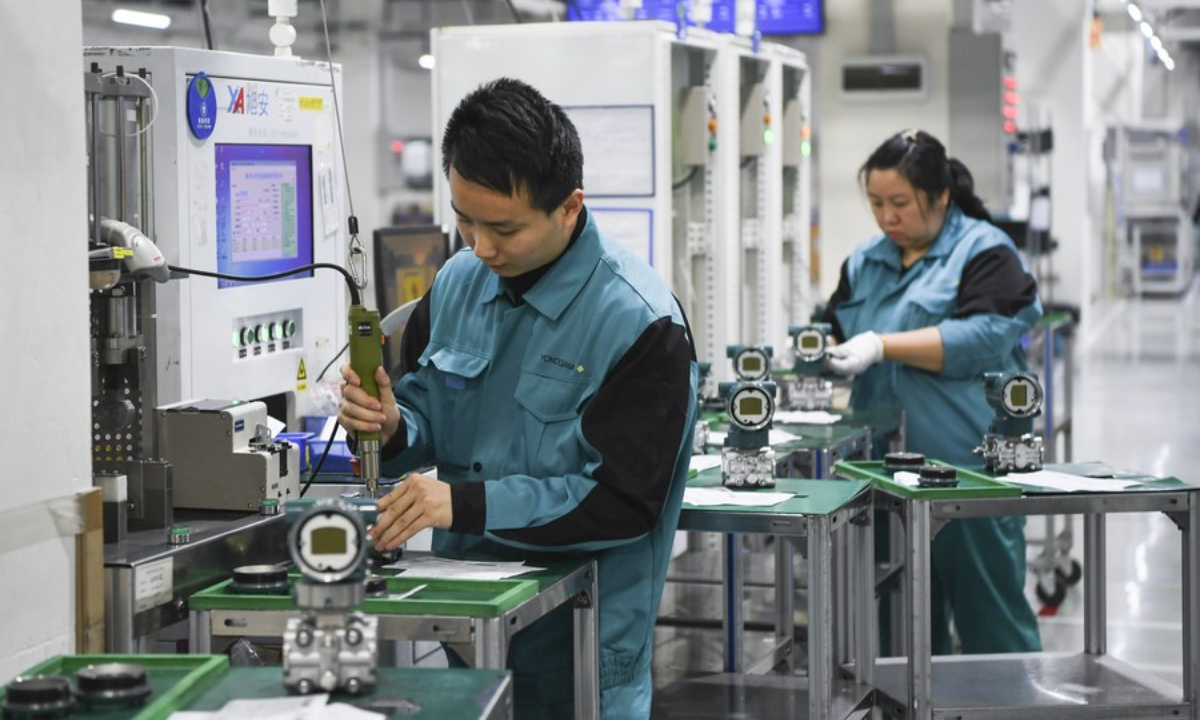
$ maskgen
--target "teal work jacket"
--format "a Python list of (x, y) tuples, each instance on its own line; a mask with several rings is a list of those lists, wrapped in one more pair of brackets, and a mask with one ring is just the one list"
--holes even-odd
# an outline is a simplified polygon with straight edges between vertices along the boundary
[[(519, 298), (467, 249), (454, 255), (438, 274), (428, 297), (430, 326), (417, 371), (404, 375), (394, 388), (404, 427), (384, 451), (384, 473), (389, 476), (434, 463), (440, 479), (451, 484), (454, 525), (434, 532), (433, 551), (447, 557), (524, 558), (534, 565), (541, 553), (590, 555), (598, 560), (601, 689), (634, 682), (648, 682), (652, 635), (686, 483), (696, 411), (697, 367), (685, 319), (668, 288), (654, 270), (600, 234), (589, 216), (564, 254)], [(573, 661), (569, 612), (538, 623), (515, 636), (508, 658), (516, 680), (516, 702), (552, 703), (571, 698)], [(622, 708), (620, 717), (649, 716), (646, 708)], [(616, 717), (614, 708), (605, 708), (605, 717)]]
[(992, 416), (980, 381), (983, 372), (1028, 370), (1020, 345), (1021, 337), (1035, 325), (1043, 313), (1035, 285), (1010, 239), (994, 225), (968, 217), (953, 204), (938, 236), (927, 253), (907, 270), (902, 270), (900, 249), (884, 234), (858, 246), (843, 266), (841, 280), (825, 316), (836, 323), (835, 332), (843, 340), (870, 329), (881, 334), (936, 326), (941, 333), (945, 358), (943, 370), (937, 374), (892, 361), (880, 362), (855, 379), (851, 401), (853, 408), (900, 407), (906, 411), (907, 448), (950, 463), (971, 466), (979, 463), (971, 451), (980, 444)]

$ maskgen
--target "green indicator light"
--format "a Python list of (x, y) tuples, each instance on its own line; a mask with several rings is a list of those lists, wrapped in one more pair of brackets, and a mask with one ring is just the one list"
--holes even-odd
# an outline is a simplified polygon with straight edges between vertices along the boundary
[(239, 347), (240, 332), (234, 329), (231, 334), (232, 347)]
[(763, 140), (765, 145), (769, 146), (773, 143), (774, 137), (774, 133), (772, 129), (768, 128), (763, 131)]
[(807, 141), (802, 141), (800, 148), (801, 154), (806, 157), (811, 154), (811, 144)]

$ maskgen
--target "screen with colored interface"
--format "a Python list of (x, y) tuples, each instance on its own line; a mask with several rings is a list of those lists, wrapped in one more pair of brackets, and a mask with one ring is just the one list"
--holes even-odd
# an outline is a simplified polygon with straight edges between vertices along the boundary
[[(217, 264), (219, 273), (248, 276), (263, 276), (292, 270), (313, 263), (313, 230), (311, 146), (217, 144), (215, 148), (216, 174)], [(248, 284), (240, 281), (218, 280), (218, 287), (225, 288)], [(279, 280), (313, 276), (311, 269)]]
[[(824, 32), (823, 0), (755, 0), (757, 29), (764, 35), (817, 34)], [(631, 19), (621, 15), (620, 0), (574, 0), (567, 3), (567, 20), (598, 21), (610, 21), (623, 19), (677, 21), (680, 5), (691, 18), (691, 0), (644, 0)], [(712, 19), (703, 25), (708, 30), (731, 33), (735, 31), (736, 0), (714, 0), (712, 4)], [(697, 25), (692, 20), (688, 25)]]
[(311, 534), (311, 552), (316, 555), (336, 555), (345, 554), (347, 547), (347, 533), (343, 528), (333, 527), (321, 527), (313, 530)]
[(738, 406), (740, 415), (752, 417), (762, 415), (764, 411), (762, 398), (758, 397), (748, 397), (740, 400)]

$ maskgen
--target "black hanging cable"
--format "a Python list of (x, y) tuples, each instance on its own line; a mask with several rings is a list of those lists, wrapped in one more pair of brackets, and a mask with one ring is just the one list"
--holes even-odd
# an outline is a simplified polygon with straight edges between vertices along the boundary
[(200, 12), (204, 37), (207, 49), (214, 50), (215, 46), (212, 33), (210, 8), (209, 7), (209, 0), (199, 0), (199, 12)]
[(172, 265), (166, 266), (173, 272), (183, 275), (195, 275), (241, 282), (258, 282), (278, 279), (317, 269), (330, 269), (335, 270), (342, 274), (347, 283), (352, 305), (361, 305), (361, 295), (352, 275), (344, 268), (338, 265), (330, 263), (313, 263), (282, 272), (257, 276), (244, 276), (198, 270)]
[(673, 182), (672, 187), (673, 190), (677, 190), (682, 188), (688, 184), (695, 176), (698, 170), (698, 166), (693, 166), (690, 172), (684, 177), (678, 181)]

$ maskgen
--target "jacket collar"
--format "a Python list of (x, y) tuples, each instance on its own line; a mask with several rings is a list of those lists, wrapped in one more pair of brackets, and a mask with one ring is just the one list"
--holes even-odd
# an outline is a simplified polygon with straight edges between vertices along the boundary
[[(922, 258), (936, 258), (945, 256), (950, 254), (961, 235), (962, 225), (966, 221), (965, 216), (957, 205), (951, 204), (939, 234), (928, 251)], [(884, 264), (898, 271), (902, 268), (900, 249), (885, 235), (866, 250), (865, 255), (870, 259)]]
[[(602, 254), (600, 239), (592, 214), (588, 211), (582, 233), (553, 263), (552, 267), (530, 288), (523, 295), (524, 302), (546, 317), (556, 320), (577, 296), (595, 268)], [(492, 302), (506, 292), (500, 277), (489, 271), (482, 297), (484, 303)]]

